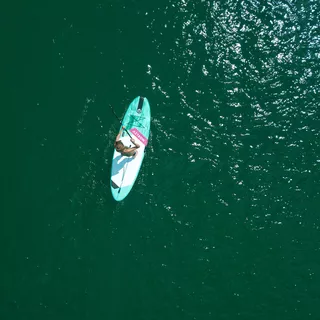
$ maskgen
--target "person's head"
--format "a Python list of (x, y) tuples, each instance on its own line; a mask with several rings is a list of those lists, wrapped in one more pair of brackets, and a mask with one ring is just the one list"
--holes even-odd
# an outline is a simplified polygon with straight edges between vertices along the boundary
[(116, 149), (116, 151), (121, 152), (124, 148), (125, 147), (123, 143), (121, 142), (123, 141), (116, 141), (115, 147)]

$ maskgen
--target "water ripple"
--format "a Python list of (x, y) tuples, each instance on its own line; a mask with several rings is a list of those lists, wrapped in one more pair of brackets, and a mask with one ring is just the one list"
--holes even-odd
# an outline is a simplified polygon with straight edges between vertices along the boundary
[[(191, 205), (197, 201), (203, 201), (210, 195), (211, 201), (217, 204), (217, 212), (228, 203), (229, 211), (234, 213), (240, 207), (244, 215), (237, 218), (255, 231), (273, 224), (280, 225), (289, 217), (301, 217), (301, 206), (297, 206), (297, 199), (314, 197), (319, 193), (307, 194), (305, 184), (314, 180), (313, 175), (318, 167), (316, 151), (319, 147), (319, 134), (317, 130), (319, 99), (319, 49), (320, 45), (319, 28), (319, 4), (315, 1), (297, 4), (290, 1), (270, 1), (263, 3), (257, 1), (197, 2), (184, 0), (171, 2), (171, 13), (165, 28), (158, 26), (156, 20), (151, 21), (149, 27), (152, 31), (159, 54), (166, 52), (172, 77), (178, 74), (177, 78), (168, 82), (159, 80), (166, 77), (164, 71), (158, 70), (156, 77), (152, 76), (153, 87), (159, 101), (177, 112), (167, 113), (161, 107), (155, 123), (158, 144), (165, 149), (158, 151), (157, 163), (177, 173), (186, 172), (182, 188), (189, 197), (184, 200), (186, 205)], [(167, 32), (171, 34), (170, 38), (156, 37), (159, 32)], [(160, 156), (163, 151), (171, 155), (169, 160), (163, 160)], [(220, 200), (220, 194), (229, 192), (228, 199)], [(172, 204), (168, 204), (171, 211), (180, 211)], [(278, 215), (270, 217), (271, 207)], [(165, 51), (171, 42), (173, 50)], [(183, 128), (179, 124), (188, 122), (188, 126)], [(198, 176), (203, 170), (208, 173), (203, 176)], [(170, 97), (170, 103), (163, 100)], [(175, 164), (168, 163), (174, 159)], [(169, 120), (172, 126), (167, 126)]]

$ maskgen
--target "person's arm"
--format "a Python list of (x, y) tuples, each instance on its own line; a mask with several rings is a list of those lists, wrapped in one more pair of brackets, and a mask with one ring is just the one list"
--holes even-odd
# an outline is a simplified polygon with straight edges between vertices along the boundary
[(137, 144), (133, 138), (130, 139), (130, 140), (135, 146), (135, 148), (139, 148), (140, 146), (138, 143)]

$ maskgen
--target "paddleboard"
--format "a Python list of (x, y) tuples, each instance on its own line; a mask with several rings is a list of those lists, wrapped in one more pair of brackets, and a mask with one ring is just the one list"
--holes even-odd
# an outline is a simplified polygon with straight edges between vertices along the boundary
[[(135, 158), (123, 156), (114, 149), (111, 171), (111, 190), (113, 197), (116, 201), (121, 201), (129, 194), (136, 180), (144, 158), (145, 153), (145, 149), (147, 145), (150, 131), (150, 123), (151, 117), (149, 101), (145, 97), (137, 96), (130, 104), (125, 114), (120, 129), (123, 125), (130, 134), (140, 146), (137, 150), (138, 152)], [(130, 139), (130, 137), (124, 129), (120, 139), (126, 147), (130, 147), (134, 146)]]

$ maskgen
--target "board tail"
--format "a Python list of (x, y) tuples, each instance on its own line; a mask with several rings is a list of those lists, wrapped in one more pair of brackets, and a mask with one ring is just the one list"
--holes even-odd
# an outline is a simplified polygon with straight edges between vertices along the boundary
[(118, 189), (119, 187), (111, 178), (111, 184), (114, 189)]

